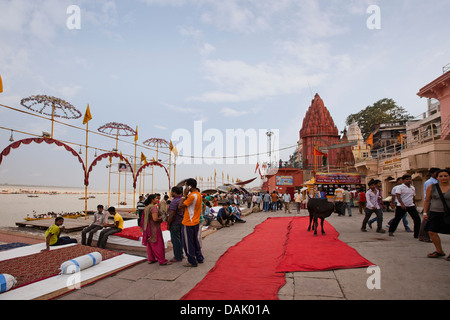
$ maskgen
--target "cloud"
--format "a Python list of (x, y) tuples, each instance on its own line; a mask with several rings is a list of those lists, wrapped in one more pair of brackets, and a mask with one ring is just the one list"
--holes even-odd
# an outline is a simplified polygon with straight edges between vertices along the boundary
[(295, 64), (277, 63), (273, 64), (263, 63), (251, 65), (239, 60), (226, 61), (218, 59), (216, 60), (206, 60), (204, 63), (205, 78), (217, 86), (219, 90), (206, 92), (198, 96), (191, 97), (187, 100), (206, 102), (235, 102), (255, 100), (280, 95), (297, 93), (301, 90), (308, 87), (308, 83), (317, 84), (323, 80), (324, 74), (319, 73), (307, 75), (304, 68)]
[(194, 39), (198, 39), (203, 35), (203, 31), (199, 29), (197, 29), (191, 26), (190, 27), (182, 26), (179, 29), (180, 34), (187, 37), (193, 37)]
[(216, 48), (212, 45), (208, 43), (205, 43), (200, 49), (200, 54), (203, 56), (207, 56), (216, 50)]
[(225, 107), (226, 108), (221, 108), (223, 109), (219, 112), (226, 117), (230, 117), (234, 118), (239, 117), (245, 115), (249, 113), (248, 111), (239, 111), (231, 108)]

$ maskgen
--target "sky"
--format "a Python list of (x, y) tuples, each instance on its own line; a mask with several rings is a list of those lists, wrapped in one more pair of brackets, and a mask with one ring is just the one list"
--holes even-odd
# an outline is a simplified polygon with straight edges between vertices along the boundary
[[(0, 0), (0, 73), (5, 91), (0, 94), (0, 104), (27, 111), (20, 103), (22, 98), (40, 94), (58, 97), (69, 102), (84, 115), (88, 103), (93, 117), (88, 128), (93, 131), (107, 123), (118, 122), (138, 129), (139, 146), (148, 138), (161, 138), (174, 141), (181, 155), (177, 160), (176, 181), (190, 177), (212, 177), (216, 169), (219, 185), (222, 173), (243, 180), (254, 178), (256, 162), (262, 161), (267, 151), (267, 130), (275, 133), (273, 150), (288, 148), (275, 154), (286, 161), (298, 142), (303, 119), (314, 95), (320, 94), (340, 131), (344, 130), (346, 117), (383, 98), (392, 98), (412, 115), (417, 116), (426, 111), (426, 100), (418, 97), (416, 92), (442, 74), (442, 68), (450, 62), (450, 38), (444, 35), (450, 28), (450, 0), (421, 1), (417, 0), (236, 0), (92, 0)], [(54, 145), (23, 145), (4, 158), (0, 166), (0, 183), (69, 186), (83, 187), (84, 179), (81, 166), (73, 155)], [(50, 121), (0, 107), (0, 127), (39, 135), (52, 129)], [(85, 131), (55, 123), (54, 139), (85, 145)], [(91, 173), (90, 189), (106, 190), (108, 186), (107, 160), (102, 161)], [(91, 133), (88, 145), (110, 151), (117, 141)], [(154, 172), (154, 189), (168, 189), (166, 173), (158, 167)], [(134, 137), (120, 137), (119, 151), (134, 156)], [(0, 151), (10, 144), (11, 131), (0, 128)], [(60, 121), (85, 129), (80, 118)], [(149, 160), (157, 154), (138, 146), (137, 153), (144, 152)], [(30, 137), (14, 131), (14, 141)], [(95, 149), (89, 149), (88, 164), (93, 161)], [(118, 175), (112, 175), (112, 185), (118, 189)], [(169, 154), (159, 154), (158, 158), (167, 162)], [(260, 158), (239, 157), (250, 154), (260, 154)], [(78, 6), (80, 13), (67, 9), (72, 5)], [(238, 146), (245, 138), (245, 132), (249, 136), (247, 144)], [(148, 176), (145, 181), (147, 192), (152, 179)], [(236, 134), (235, 147), (232, 138), (229, 132)], [(131, 177), (126, 184), (131, 189)], [(191, 155), (200, 157), (192, 160)]]

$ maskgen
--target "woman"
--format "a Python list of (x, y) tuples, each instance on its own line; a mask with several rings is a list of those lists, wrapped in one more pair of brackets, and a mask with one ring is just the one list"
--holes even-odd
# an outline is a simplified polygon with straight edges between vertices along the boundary
[(144, 211), (143, 216), (141, 220), (141, 229), (143, 233), (142, 238), (142, 244), (147, 247), (148, 263), (150, 264), (154, 263), (159, 262), (160, 265), (167, 265), (171, 264), (165, 257), (165, 250), (163, 237), (161, 229), (161, 222), (163, 221), (159, 216), (157, 204), (157, 200), (156, 195), (152, 194), (146, 199), (145, 203), (146, 207)]
[[(445, 256), (441, 244), (440, 238), (438, 234), (450, 234), (450, 224), (446, 224), (444, 221), (444, 215), (445, 209), (444, 204), (438, 192), (437, 186), (439, 186), (441, 190), (448, 207), (450, 207), (450, 170), (440, 170), (437, 174), (437, 179), (440, 183), (431, 185), (427, 188), (425, 204), (424, 205), (424, 219), (428, 219), (425, 230), (429, 232), (430, 237), (435, 247), (436, 251), (427, 255), (430, 258), (437, 258)], [(445, 260), (450, 261), (450, 254)]]

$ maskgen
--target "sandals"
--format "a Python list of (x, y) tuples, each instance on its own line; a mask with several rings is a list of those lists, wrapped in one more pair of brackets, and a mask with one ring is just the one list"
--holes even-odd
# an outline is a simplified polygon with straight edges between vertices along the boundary
[(445, 254), (440, 253), (436, 251), (427, 255), (429, 259), (430, 258), (439, 258), (445, 256)]

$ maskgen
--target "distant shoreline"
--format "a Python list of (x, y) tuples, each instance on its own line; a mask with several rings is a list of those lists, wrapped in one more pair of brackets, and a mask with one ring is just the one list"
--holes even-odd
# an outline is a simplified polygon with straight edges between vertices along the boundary
[[(55, 186), (37, 185), (31, 185), (9, 184), (0, 184), (0, 194), (48, 194), (52, 195), (61, 194), (84, 194), (85, 192), (84, 187)], [(88, 194), (108, 194), (108, 191), (102, 190), (88, 189)], [(118, 194), (118, 190), (111, 190), (110, 194)], [(155, 190), (155, 193), (159, 193), (164, 194), (165, 191), (161, 191)], [(132, 188), (131, 190), (127, 190), (127, 194), (133, 194)], [(125, 193), (122, 189), (121, 192), (123, 194)], [(138, 194), (137, 189), (135, 194)], [(144, 192), (148, 194), (148, 191)]]

